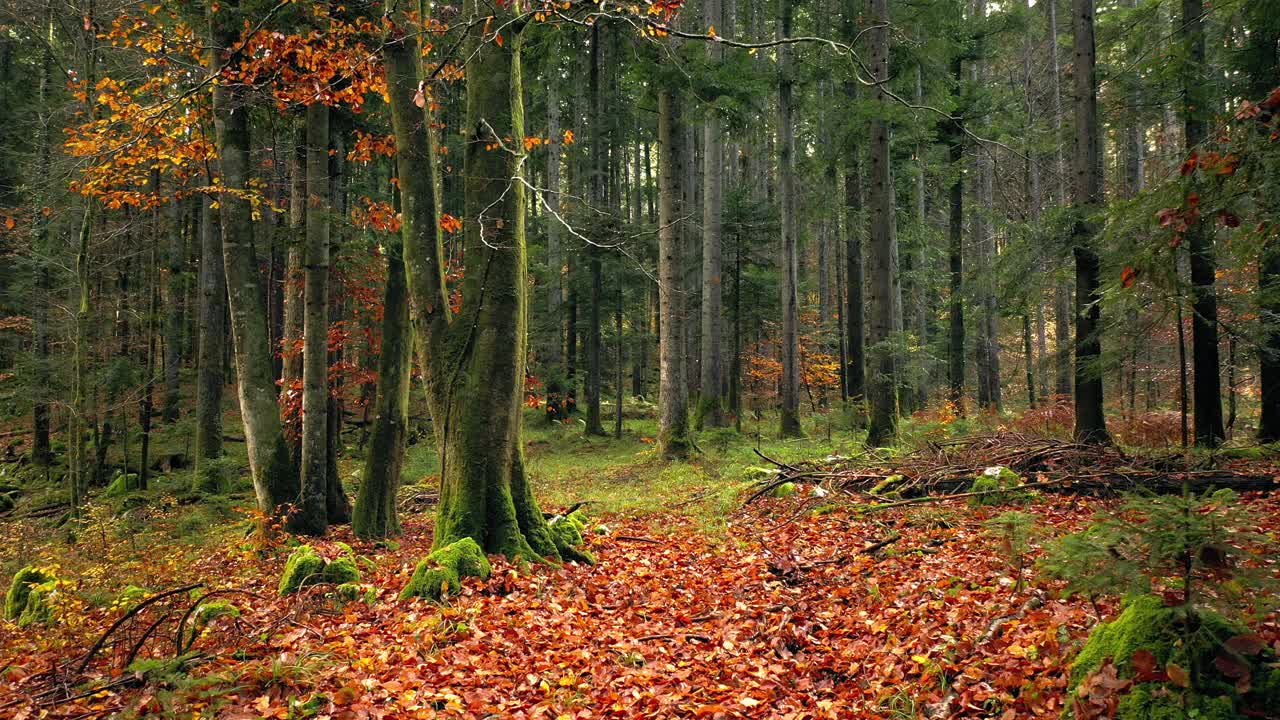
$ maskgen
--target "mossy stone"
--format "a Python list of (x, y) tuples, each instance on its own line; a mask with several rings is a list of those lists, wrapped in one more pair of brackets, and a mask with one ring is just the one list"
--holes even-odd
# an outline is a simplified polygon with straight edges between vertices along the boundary
[(461, 577), (472, 577), (486, 579), (491, 575), (492, 569), (483, 551), (473, 538), (466, 537), (438, 549), (419, 562), (409, 582), (400, 593), (401, 600), (420, 596), (437, 602), (447, 595), (459, 592), (461, 588)]
[(352, 556), (343, 556), (326, 563), (324, 570), (324, 581), (335, 584), (354, 583), (360, 580), (361, 574)]
[(196, 627), (203, 627), (216, 618), (225, 616), (234, 617), (239, 617), (241, 613), (237, 606), (227, 600), (215, 600), (201, 604), (194, 614), (193, 619)]
[(989, 494), (970, 497), (968, 501), (971, 506), (995, 505), (1029, 499), (1029, 492), (1015, 492), (1016, 488), (1023, 484), (1023, 480), (1019, 475), (1008, 468), (1000, 466), (988, 467), (983, 473), (975, 476), (969, 488), (969, 492)]
[(121, 497), (137, 490), (140, 489), (140, 485), (137, 473), (120, 473), (118, 472), (104, 491), (103, 496), (109, 498)]
[(26, 610), (34, 588), (54, 580), (53, 575), (33, 566), (26, 566), (18, 571), (13, 577), (5, 599), (4, 612), (5, 619), (18, 620)]
[(796, 493), (796, 485), (792, 482), (786, 482), (777, 486), (771, 490), (770, 495), (776, 498), (783, 498), (791, 496)]
[(293, 551), (287, 560), (278, 587), (279, 593), (283, 595), (295, 592), (306, 585), (314, 584), (324, 581), (325, 561), (310, 545), (301, 545)]

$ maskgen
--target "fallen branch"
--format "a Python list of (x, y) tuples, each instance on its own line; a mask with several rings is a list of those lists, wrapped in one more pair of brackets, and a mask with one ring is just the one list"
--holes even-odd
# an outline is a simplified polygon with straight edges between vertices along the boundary
[(1072, 478), (1060, 478), (1058, 479), (1020, 485), (1014, 487), (981, 491), (975, 491), (937, 496), (924, 496), (888, 503), (865, 506), (862, 510), (867, 512), (911, 505), (965, 498), (976, 497), (998, 494), (1009, 494), (1018, 492), (1022, 490), (1030, 490), (1053, 486), (1071, 482)]

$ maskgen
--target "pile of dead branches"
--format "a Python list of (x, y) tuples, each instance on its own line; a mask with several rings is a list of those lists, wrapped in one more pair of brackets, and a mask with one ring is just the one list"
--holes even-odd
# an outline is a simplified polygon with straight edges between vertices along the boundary
[(1115, 447), (1088, 445), (1060, 439), (1008, 432), (930, 443), (912, 452), (897, 456), (833, 457), (818, 461), (790, 464), (760, 456), (777, 467), (777, 472), (761, 480), (747, 502), (753, 501), (788, 483), (812, 483), (827, 491), (876, 497), (892, 492), (894, 497), (903, 498), (957, 494), (967, 491), (975, 478), (989, 468), (1004, 467), (1018, 474), (1024, 481), (1048, 492), (1104, 496), (1141, 490), (1161, 494), (1181, 492), (1186, 481), (1196, 493), (1215, 488), (1229, 488), (1240, 492), (1280, 489), (1272, 463), (1215, 463), (1204, 458), (1190, 459), (1181, 453), (1158, 456), (1130, 455)]

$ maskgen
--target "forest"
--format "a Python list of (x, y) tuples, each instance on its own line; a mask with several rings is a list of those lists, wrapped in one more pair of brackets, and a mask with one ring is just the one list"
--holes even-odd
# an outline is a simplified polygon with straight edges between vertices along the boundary
[(1280, 0), (317, 0), (0, 0), (0, 661), (0, 718), (770, 718), (1227, 720), (1280, 714)]

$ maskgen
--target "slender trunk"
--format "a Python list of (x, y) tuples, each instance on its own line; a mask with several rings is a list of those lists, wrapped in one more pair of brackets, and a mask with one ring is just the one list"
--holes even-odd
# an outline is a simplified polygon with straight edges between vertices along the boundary
[[(1225, 437), (1221, 398), (1218, 317), (1216, 289), (1216, 259), (1212, 224), (1199, 219), (1188, 223), (1186, 234), (1189, 250), (1192, 303), (1192, 330), (1194, 382), (1193, 393), (1195, 444), (1205, 447), (1217, 447)], [(1204, 9), (1203, 0), (1182, 0), (1181, 30), (1188, 52), (1183, 74), (1183, 102), (1185, 147), (1189, 155), (1204, 141), (1207, 131), (1206, 117), (1212, 105), (1205, 70), (1205, 52)]]
[[(949, 192), (949, 238), (948, 242), (950, 303), (949, 318), (950, 322), (948, 346), (948, 374), (950, 399), (960, 414), (964, 413), (965, 349), (964, 291), (963, 276), (963, 200), (964, 196), (962, 164), (964, 145), (964, 130), (957, 118), (948, 124), (948, 157), (953, 179)], [(961, 73), (961, 63), (958, 58), (952, 62), (952, 73), (958, 83)]]
[[(781, 245), (780, 249), (782, 330), (780, 353), (782, 369), (780, 385), (780, 437), (796, 437), (802, 433), (799, 415), (800, 387), (797, 232), (795, 177), (795, 133), (792, 102), (792, 62), (790, 45), (784, 44), (778, 47), (778, 113), (777, 146), (779, 173), (779, 191), (781, 211)], [(779, 0), (778, 37), (789, 38), (792, 30), (793, 0)]]
[(683, 366), (683, 293), (681, 287), (683, 272), (683, 245), (678, 224), (679, 160), (676, 156), (680, 135), (680, 109), (678, 93), (661, 86), (658, 90), (658, 153), (659, 303), (660, 307), (659, 346), (660, 363), (659, 374), (659, 450), (663, 457), (678, 458), (686, 457), (690, 449), (686, 391)]
[[(240, 406), (250, 467), (260, 511), (274, 515), (298, 498), (298, 474), (281, 426), (271, 359), (271, 352), (260, 275), (253, 245), (251, 211), (248, 200), (240, 194), (250, 190), (250, 155), (249, 114), (244, 95), (230, 83), (216, 83), (212, 92), (218, 154), (222, 172), (222, 186), (229, 190), (219, 197), (224, 259)], [(226, 60), (223, 49), (236, 45), (243, 22), (239, 2), (229, 0), (210, 7), (210, 72), (217, 74)]]
[(1075, 100), (1075, 133), (1074, 172), (1075, 176), (1074, 223), (1072, 242), (1076, 271), (1075, 382), (1075, 435), (1078, 441), (1093, 443), (1111, 443), (1104, 423), (1100, 307), (1101, 303), (1100, 261), (1094, 246), (1097, 227), (1092, 215), (1098, 212), (1104, 200), (1097, 98), (1096, 57), (1094, 38), (1094, 0), (1073, 0)]
[(1027, 387), (1028, 407), (1033, 410), (1037, 404), (1036, 388), (1034, 368), (1035, 364), (1033, 349), (1030, 312), (1025, 310), (1022, 315), (1023, 335), (1023, 349), (1025, 361), (1025, 374)]
[[(50, 245), (49, 220), (37, 206), (33, 211), (35, 230), (33, 241), (35, 260), (35, 290), (33, 320), (33, 378), (32, 443), (31, 460), (35, 465), (48, 466), (52, 461), (50, 434), (50, 379), (49, 364), (50, 342), (49, 312), (52, 280), (49, 268)], [(52, 0), (48, 0), (44, 28), (46, 42), (40, 65), (39, 92), (39, 106), (41, 113), (48, 113), (50, 108), (50, 91), (53, 75), (54, 20)], [(53, 123), (50, 116), (42, 115), (39, 122), (41, 129), (38, 137), (37, 170), (39, 178), (50, 178)]]
[[(724, 149), (720, 120), (713, 106), (704, 121), (703, 136), (703, 162), (702, 284), (700, 369), (700, 393), (696, 421), (698, 427), (722, 427), (725, 423), (721, 391), (722, 381), (722, 232)], [(722, 0), (704, 0), (704, 23), (711, 27), (724, 27)], [(723, 49), (720, 43), (707, 43), (707, 60), (713, 67), (723, 61)]]
[[(1045, 2), (1051, 73), (1050, 111), (1054, 135), (1054, 199), (1057, 206), (1062, 208), (1067, 202), (1067, 168), (1062, 148), (1064, 144), (1060, 61), (1058, 39), (1057, 2)], [(1073, 378), (1072, 356), (1073, 350), (1071, 285), (1069, 279), (1063, 278), (1056, 283), (1054, 288), (1055, 328), (1055, 393), (1065, 396), (1071, 395)]]
[(223, 259), (222, 234), (216, 208), (211, 197), (205, 195), (200, 213), (200, 284), (197, 359), (196, 451), (195, 468), (197, 489), (216, 492), (224, 489), (224, 480), (214, 461), (222, 456), (223, 429), (222, 422), (223, 393), (225, 384), (223, 356), (226, 339), (225, 319), (227, 290)]
[(305, 123), (298, 123), (298, 127), (292, 139), (290, 156), (290, 172), (291, 178), (289, 212), (290, 241), (288, 246), (284, 276), (282, 346), (276, 349), (282, 356), (282, 377), (281, 394), (286, 400), (299, 390), (302, 379), (303, 296), (304, 292), (303, 267), (303, 255), (305, 243), (307, 195)]
[(171, 203), (171, 222), (168, 231), (169, 245), (166, 257), (167, 280), (166, 286), (165, 357), (164, 362), (165, 402), (162, 414), (164, 422), (173, 423), (179, 419), (181, 398), (180, 372), (185, 344), (183, 336), (186, 325), (186, 311), (185, 300), (188, 277), (185, 271), (186, 255), (186, 238), (183, 228), (182, 204), (174, 199)]
[(552, 73), (547, 82), (547, 98), (548, 138), (546, 153), (546, 202), (552, 211), (546, 213), (549, 281), (546, 290), (546, 304), (549, 334), (545, 366), (557, 377), (562, 373), (563, 352), (563, 321), (561, 308), (563, 296), (563, 262), (560, 244), (561, 218), (560, 168), (562, 147), (560, 122), (559, 75), (558, 61), (554, 58), (549, 61)]
[[(887, 444), (896, 434), (897, 408), (896, 394), (898, 378), (897, 336), (901, 329), (901, 305), (895, 225), (895, 203), (890, 150), (891, 129), (886, 117), (889, 101), (884, 86), (878, 84), (874, 93), (875, 101), (880, 110), (871, 122), (870, 173), (870, 204), (869, 262), (872, 280), (870, 288), (870, 331), (867, 339), (874, 370), (868, 385), (871, 413), (867, 443), (875, 446)], [(870, 17), (876, 26), (869, 34), (871, 75), (878, 82), (889, 82), (889, 0), (869, 0)]]

